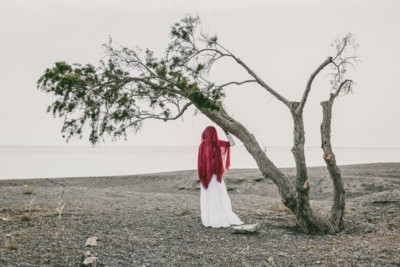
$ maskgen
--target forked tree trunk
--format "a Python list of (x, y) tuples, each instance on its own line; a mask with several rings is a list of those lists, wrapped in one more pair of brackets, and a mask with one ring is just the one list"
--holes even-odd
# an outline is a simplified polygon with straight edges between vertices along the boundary
[[(296, 182), (297, 204), (294, 212), (301, 228), (304, 232), (312, 234), (331, 234), (336, 233), (342, 229), (339, 225), (339, 220), (335, 219), (340, 215), (343, 215), (344, 205), (344, 195), (335, 192), (335, 197), (331, 217), (329, 220), (314, 213), (310, 205), (309, 198), (310, 181), (308, 179), (304, 148), (305, 142), (305, 136), (303, 116), (303, 112), (297, 113), (299, 102), (292, 102), (290, 108), (294, 124), (294, 145), (292, 149), (296, 165)], [(330, 143), (330, 137), (331, 111), (333, 99), (327, 109), (323, 111), (324, 115), (323, 122), (324, 127), (321, 127), (321, 135), (324, 141), (327, 145), (325, 149), (333, 154)], [(340, 178), (340, 171), (333, 159), (328, 160), (329, 164), (328, 169), (331, 176), (339, 174)], [(337, 203), (337, 200), (343, 200), (343, 205)], [(339, 180), (341, 185), (341, 179), (331, 178), (335, 181)], [(322, 128), (325, 128), (324, 132), (322, 132)], [(333, 210), (336, 211), (334, 216)], [(342, 185), (340, 189), (344, 189)], [(344, 223), (342, 219), (340, 223)]]

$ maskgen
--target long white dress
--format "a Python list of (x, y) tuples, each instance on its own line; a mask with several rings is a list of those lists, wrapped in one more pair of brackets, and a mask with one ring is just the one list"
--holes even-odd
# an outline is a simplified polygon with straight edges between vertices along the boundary
[(202, 224), (207, 227), (228, 227), (232, 225), (239, 225), (244, 224), (232, 210), (231, 203), (223, 178), (221, 183), (218, 182), (215, 173), (206, 190), (201, 185), (200, 205), (201, 203), (201, 216)]
[[(207, 190), (201, 185), (200, 200), (201, 216), (202, 224), (207, 227), (228, 227), (232, 225), (239, 225), (244, 224), (239, 218), (232, 210), (231, 202), (227, 191), (225, 183), (223, 178), (221, 183), (217, 181), (216, 175), (214, 174), (209, 184)], [(234, 143), (230, 136), (227, 136), (232, 146)]]

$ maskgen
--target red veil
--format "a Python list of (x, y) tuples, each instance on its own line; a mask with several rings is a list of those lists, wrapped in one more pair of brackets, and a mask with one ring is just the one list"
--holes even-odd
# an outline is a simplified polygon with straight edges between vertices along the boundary
[(202, 133), (202, 139), (201, 143), (199, 147), (198, 156), (198, 173), (200, 182), (206, 190), (212, 178), (213, 174), (216, 174), (218, 182), (221, 182), (224, 171), (229, 169), (230, 165), (230, 143), (225, 141), (219, 140), (216, 129), (212, 126), (208, 126)]

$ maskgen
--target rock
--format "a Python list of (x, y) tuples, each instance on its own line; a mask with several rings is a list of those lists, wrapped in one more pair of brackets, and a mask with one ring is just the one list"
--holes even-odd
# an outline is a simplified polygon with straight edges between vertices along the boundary
[(241, 234), (245, 234), (254, 233), (257, 231), (260, 226), (260, 224), (258, 223), (254, 224), (247, 224), (236, 226), (232, 226), (233, 230), (233, 233)]
[(82, 255), (81, 260), (82, 261), (83, 261), (87, 258), (92, 256), (90, 251), (87, 251)]
[(387, 228), (393, 230), (399, 228), (400, 228), (400, 216), (395, 218), (394, 218), (388, 223)]
[(93, 256), (86, 258), (81, 264), (82, 267), (86, 266), (89, 267), (96, 267), (98, 258)]
[(80, 266), (85, 267), (85, 266), (92, 267), (96, 267), (98, 258), (92, 255), (90, 251), (86, 251), (82, 256), (81, 261), (82, 259), (82, 262)]
[(269, 265), (274, 266), (276, 266), (274, 259), (271, 255), (268, 259), (268, 261)]
[(86, 242), (85, 246), (88, 247), (88, 246), (91, 247), (96, 247), (97, 245), (97, 240), (99, 239), (95, 236), (91, 236), (93, 237), (89, 237)]

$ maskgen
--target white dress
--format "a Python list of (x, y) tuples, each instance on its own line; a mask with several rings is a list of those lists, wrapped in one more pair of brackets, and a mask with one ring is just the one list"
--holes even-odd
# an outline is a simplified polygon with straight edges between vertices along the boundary
[(218, 182), (215, 174), (214, 174), (206, 190), (202, 185), (201, 188), (200, 200), (201, 210), (201, 216), (202, 224), (207, 227), (228, 227), (232, 225), (239, 225), (244, 224), (232, 210), (231, 203), (223, 178), (221, 183)]
[[(221, 183), (217, 181), (216, 175), (214, 174), (209, 184), (207, 190), (201, 185), (200, 200), (201, 216), (202, 224), (207, 227), (228, 227), (232, 225), (239, 225), (244, 224), (239, 218), (232, 210), (231, 203), (226, 187), (225, 183), (223, 178)], [(230, 136), (227, 136), (232, 146), (234, 143)]]

